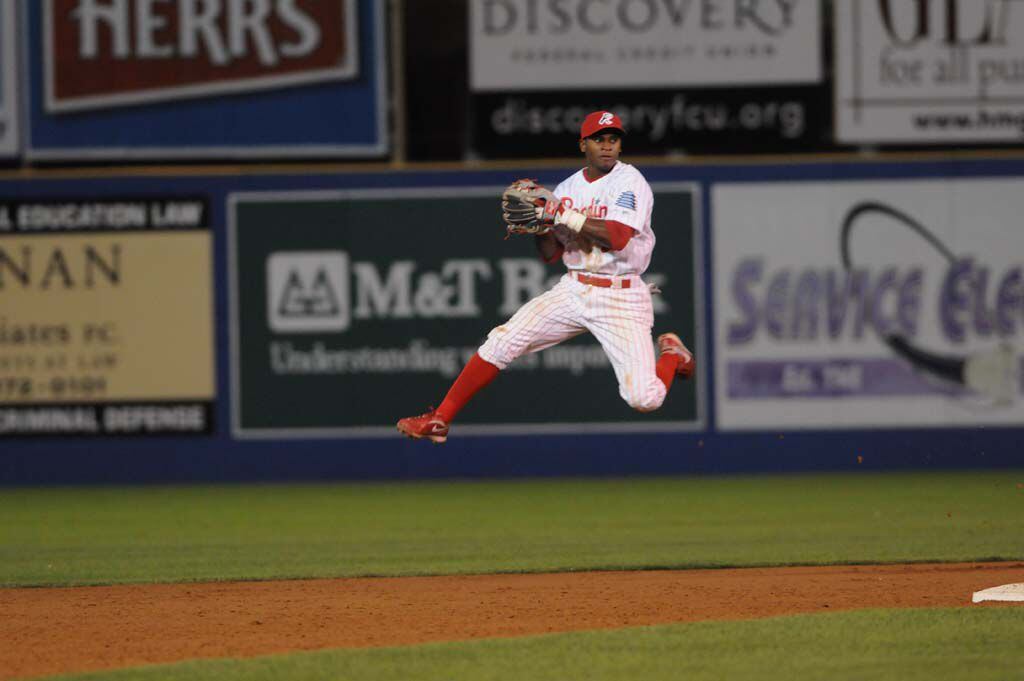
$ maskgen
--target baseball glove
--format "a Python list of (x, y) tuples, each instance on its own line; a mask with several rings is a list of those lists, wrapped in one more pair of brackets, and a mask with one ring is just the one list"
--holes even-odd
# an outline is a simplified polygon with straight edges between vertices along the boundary
[(515, 181), (505, 189), (502, 195), (502, 216), (509, 234), (545, 234), (551, 230), (560, 207), (560, 201), (553, 193), (532, 179), (524, 178)]

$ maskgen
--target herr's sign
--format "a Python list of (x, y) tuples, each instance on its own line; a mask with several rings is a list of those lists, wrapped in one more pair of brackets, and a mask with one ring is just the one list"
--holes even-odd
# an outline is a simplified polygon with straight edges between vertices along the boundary
[(820, 2), (816, 0), (582, 0), (471, 0), (469, 18), (471, 87), (477, 91), (660, 87), (768, 83), (809, 83), (821, 81), (820, 34)]
[(44, 8), (47, 111), (63, 112), (234, 92), (243, 92), (330, 80), (350, 79), (358, 74), (355, 0), (320, 2), (313, 0), (265, 0), (258, 2), (219, 0), (172, 2), (165, 0), (119, 0), (113, 3), (96, 0), (46, 0)]
[[(546, 266), (537, 256), (531, 239), (506, 240), (496, 207), (501, 188), (376, 190), (237, 194), (231, 197), (229, 214), (232, 302), (233, 431), (241, 437), (392, 435), (399, 411), (419, 409), (452, 381), (489, 332), (565, 275), (563, 266)], [(636, 414), (619, 398), (615, 378), (605, 352), (591, 335), (519, 359), (503, 374), (501, 391), (481, 396), (460, 420), (471, 429), (513, 431), (676, 430), (700, 427), (700, 380), (678, 384), (664, 408), (653, 414)], [(695, 335), (699, 296), (696, 192), (689, 184), (656, 188), (654, 220), (659, 244), (645, 281), (665, 291), (653, 298), (656, 329), (677, 331), (700, 352), (701, 341)], [(556, 413), (534, 397), (539, 394), (579, 395), (581, 399), (561, 402)]]
[(18, 4), (24, 65), (25, 157), (30, 160), (61, 161), (266, 158), (381, 157), (388, 151), (385, 21), (386, 3), (349, 0), (40, 0)]

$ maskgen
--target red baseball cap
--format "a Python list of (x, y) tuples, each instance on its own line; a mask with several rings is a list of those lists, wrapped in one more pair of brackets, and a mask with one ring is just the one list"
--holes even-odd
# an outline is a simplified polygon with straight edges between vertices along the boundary
[(625, 130), (620, 118), (610, 111), (594, 111), (586, 116), (581, 126), (580, 139), (588, 138), (606, 129), (611, 129), (615, 130), (621, 134), (625, 134)]

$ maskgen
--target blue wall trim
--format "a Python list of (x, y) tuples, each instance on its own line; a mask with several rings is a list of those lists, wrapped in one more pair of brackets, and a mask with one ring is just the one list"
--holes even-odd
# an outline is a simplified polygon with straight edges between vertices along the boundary
[[(250, 191), (439, 186), (504, 186), (514, 175), (535, 177), (548, 184), (562, 179), (567, 170), (546, 168), (533, 170), (440, 171), (239, 176), (121, 177), (0, 181), (0, 198), (156, 195), (204, 195), (210, 197), (214, 241), (217, 335), (217, 425), (214, 437), (88, 438), (20, 438), (0, 440), (0, 484), (15, 485), (349, 479), (353, 480), (578, 475), (586, 476), (847, 470), (880, 470), (1024, 467), (1021, 444), (1024, 428), (1002, 428), (768, 432), (725, 435), (715, 432), (660, 434), (486, 437), (458, 435), (457, 425), (448, 444), (438, 447), (397, 437), (341, 440), (235, 441), (230, 436), (226, 222), (226, 199), (230, 192)], [(707, 189), (712, 182), (732, 182), (989, 177), (1024, 177), (1024, 160), (952, 161), (688, 166), (659, 166), (643, 170), (651, 182), (697, 182), (703, 187), (704, 230), (711, 215)], [(707, 304), (706, 331), (712, 329), (713, 305)], [(711, 263), (709, 239), (705, 231), (705, 263)], [(702, 358), (704, 372), (712, 367), (713, 356)], [(712, 291), (710, 276), (705, 272), (705, 292)], [(714, 424), (713, 404), (709, 404), (710, 423)], [(705, 345), (713, 353), (710, 336)], [(709, 375), (709, 396), (714, 394)]]

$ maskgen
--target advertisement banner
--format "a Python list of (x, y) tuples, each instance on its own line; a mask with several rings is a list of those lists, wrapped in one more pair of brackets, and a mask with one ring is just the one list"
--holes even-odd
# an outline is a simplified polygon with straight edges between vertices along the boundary
[(713, 227), (717, 421), (722, 430), (798, 428), (947, 427), (979, 425), (1019, 425), (1024, 419), (1024, 236), (1019, 223), (1024, 210), (1024, 180), (971, 180), (750, 184), (720, 184), (713, 187)]
[(88, 0), (45, 0), (27, 4), (25, 27), (29, 95), (29, 158), (64, 160), (134, 158), (381, 156), (387, 152), (384, 103), (386, 98), (382, 3), (366, 3), (358, 9), (356, 0), (250, 3), (216, 0), (200, 3), (157, 3), (147, 0), (98, 3)]
[(1024, 142), (1024, 6), (1015, 0), (866, 0), (834, 3), (836, 133), (838, 141), (848, 143), (866, 142), (915, 144)]
[(694, 153), (762, 152), (817, 148), (822, 146), (831, 117), (829, 94), (819, 86), (792, 87), (657, 91), (627, 91), (585, 97), (567, 93), (489, 94), (475, 95), (472, 147), (477, 156), (495, 158), (564, 157), (578, 154), (578, 135), (582, 119), (591, 111), (608, 108), (618, 114), (627, 130), (623, 145), (630, 154), (655, 155)]
[(0, 436), (35, 435), (131, 435), (158, 433), (191, 434), (212, 432), (212, 404), (215, 393), (212, 270), (212, 248), (207, 200), (190, 197), (131, 198), (98, 200), (54, 199), (31, 201), (0, 201), (0, 290), (4, 303), (0, 319)]
[(16, 14), (17, 7), (15, 2), (2, 2), (0, 6), (0, 158), (10, 158), (18, 156), (20, 151), (20, 142), (18, 84), (18, 52), (16, 44), (18, 24)]
[[(233, 431), (237, 437), (285, 437), (393, 435), (398, 418), (420, 411), (441, 397), (492, 328), (507, 320), (521, 305), (550, 287), (565, 273), (564, 267), (543, 265), (530, 238), (506, 240), (498, 209), (501, 187), (236, 194), (229, 198), (232, 315)], [(702, 379), (677, 383), (660, 411), (637, 414), (619, 397), (617, 382), (606, 355), (592, 335), (586, 335), (516, 361), (458, 417), (460, 433), (510, 433), (693, 430), (703, 425)], [(665, 291), (655, 298), (655, 331), (675, 330), (701, 354), (696, 322), (700, 315), (698, 195), (691, 185), (656, 186), (653, 223), (658, 242), (646, 280)]]
[(669, 2), (618, 0), (595, 2), (589, 0), (469, 0), (470, 88), (478, 92), (559, 89), (608, 89), (775, 83), (815, 83), (821, 81), (821, 43), (820, 2), (816, 0), (712, 0)]
[[(293, 84), (352, 79), (358, 72), (355, 1), (287, 3), (261, 13), (256, 7), (230, 2), (226, 7), (226, 31), (219, 30), (219, 12), (207, 3), (198, 14), (190, 3), (181, 3), (177, 12), (164, 10), (151, 2), (124, 3), (107, 7), (75, 0), (44, 0), (44, 49), (47, 112), (110, 108), (119, 105), (276, 88)], [(109, 40), (103, 39), (103, 30), (109, 31)], [(251, 49), (243, 42), (252, 39)]]

